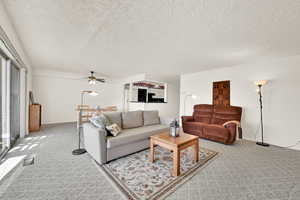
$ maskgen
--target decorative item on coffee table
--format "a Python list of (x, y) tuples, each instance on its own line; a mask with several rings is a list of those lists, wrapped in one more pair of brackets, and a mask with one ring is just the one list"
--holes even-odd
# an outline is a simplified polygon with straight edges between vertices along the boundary
[(170, 124), (170, 135), (173, 137), (178, 137), (179, 135), (179, 123), (177, 119), (174, 119)]

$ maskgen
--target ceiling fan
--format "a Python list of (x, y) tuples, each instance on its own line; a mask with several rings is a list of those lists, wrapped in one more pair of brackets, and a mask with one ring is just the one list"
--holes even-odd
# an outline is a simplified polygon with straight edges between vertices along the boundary
[(93, 85), (97, 83), (98, 82), (105, 83), (105, 79), (103, 78), (99, 78), (95, 77), (94, 73), (96, 73), (94, 71), (90, 71), (91, 75), (88, 77), (86, 78), (88, 78), (88, 82), (89, 84), (93, 84)]

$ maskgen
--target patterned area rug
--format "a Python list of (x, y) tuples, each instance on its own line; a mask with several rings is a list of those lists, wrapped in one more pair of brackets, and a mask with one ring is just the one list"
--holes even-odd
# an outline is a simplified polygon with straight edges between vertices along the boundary
[(173, 177), (171, 173), (173, 165), (172, 154), (171, 152), (161, 147), (157, 146), (155, 149), (155, 162), (150, 164), (148, 156), (149, 154), (149, 149), (112, 161), (107, 164), (100, 166), (108, 177), (128, 199), (137, 200), (152, 200), (163, 199), (196, 174), (202, 168), (207, 165), (210, 160), (217, 155), (217, 152), (208, 149), (200, 148), (199, 155), (199, 162), (195, 163), (194, 159), (193, 148), (187, 148), (181, 152), (181, 175), (177, 177)]

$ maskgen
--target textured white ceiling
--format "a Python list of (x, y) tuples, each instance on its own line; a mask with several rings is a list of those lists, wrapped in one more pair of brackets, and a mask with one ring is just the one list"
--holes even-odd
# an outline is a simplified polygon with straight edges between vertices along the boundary
[(161, 76), (172, 77), (180, 74), (221, 67), (225, 67), (253, 61), (266, 57), (284, 56), (300, 54), (300, 0), (41, 0), (3, 0), (26, 50), (35, 68), (77, 72), (97, 71), (112, 77), (119, 77), (142, 73), (147, 73)]

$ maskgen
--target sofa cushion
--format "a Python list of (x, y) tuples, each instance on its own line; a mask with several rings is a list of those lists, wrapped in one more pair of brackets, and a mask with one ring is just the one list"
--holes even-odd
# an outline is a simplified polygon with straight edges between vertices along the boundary
[(205, 124), (206, 123), (192, 121), (188, 121), (183, 123), (183, 128), (184, 132), (189, 133), (200, 136), (201, 138), (203, 134), (203, 127)]
[(143, 111), (143, 116), (144, 126), (158, 124), (160, 123), (159, 112), (155, 110), (151, 111)]
[(214, 112), (211, 124), (216, 124), (221, 125), (228, 121), (234, 120), (238, 121), (242, 120), (241, 119), (242, 108), (240, 107), (230, 106), (231, 107), (215, 106), (214, 108)]
[(122, 128), (126, 129), (130, 128), (134, 128), (143, 126), (143, 112), (141, 111), (131, 111), (129, 112), (122, 112)]
[(194, 110), (193, 115), (194, 121), (206, 123), (211, 123), (211, 119), (213, 114), (213, 107), (212, 105), (204, 104), (194, 105)]
[(145, 126), (132, 129), (123, 129), (121, 133), (118, 136), (114, 137), (107, 137), (107, 148), (112, 148), (118, 146), (127, 144), (133, 142), (142, 140), (147, 139), (151, 136), (169, 130), (169, 127), (166, 125), (162, 125), (161, 124), (157, 125)]
[(121, 112), (108, 112), (104, 113), (104, 114), (111, 123), (115, 123), (120, 127), (122, 127), (122, 125)]

